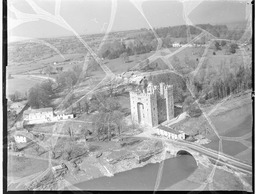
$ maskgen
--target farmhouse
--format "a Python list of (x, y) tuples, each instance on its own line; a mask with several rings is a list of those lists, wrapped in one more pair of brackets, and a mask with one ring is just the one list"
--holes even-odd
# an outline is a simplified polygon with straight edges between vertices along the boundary
[(31, 122), (34, 123), (40, 123), (47, 122), (52, 120), (54, 116), (53, 113), (53, 108), (49, 107), (50, 108), (33, 109), (27, 110), (24, 111), (23, 116), (24, 121), (27, 121), (31, 123)]
[(15, 136), (14, 139), (15, 137), (15, 142), (18, 143), (27, 143), (27, 141), (26, 137), (22, 136)]
[(186, 137), (185, 133), (181, 131), (177, 131), (172, 128), (163, 126), (158, 126), (157, 130), (157, 134), (163, 136), (167, 137), (168, 139), (172, 139), (177, 140), (175, 139), (184, 140)]
[(23, 116), (23, 120), (27, 122), (29, 124), (37, 124), (41, 123), (54, 122), (62, 120), (70, 119), (74, 118), (74, 115), (72, 114), (67, 115), (63, 114), (55, 114), (52, 107), (48, 107), (50, 108), (32, 109), (24, 111)]
[(175, 43), (172, 44), (173, 47), (181, 47), (180, 43), (175, 42)]

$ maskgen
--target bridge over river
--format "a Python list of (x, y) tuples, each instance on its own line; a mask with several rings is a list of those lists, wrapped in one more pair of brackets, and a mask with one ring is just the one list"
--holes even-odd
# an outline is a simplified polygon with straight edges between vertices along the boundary
[(228, 167), (245, 173), (252, 174), (252, 166), (229, 155), (204, 147), (204, 146), (182, 140), (175, 140), (167, 139), (166, 137), (165, 142), (174, 145), (174, 149), (170, 150), (169, 150), (172, 154), (177, 155), (182, 155), (186, 152), (194, 157), (198, 164), (199, 161), (200, 163), (200, 156), (205, 156), (209, 159), (213, 160), (220, 164)]

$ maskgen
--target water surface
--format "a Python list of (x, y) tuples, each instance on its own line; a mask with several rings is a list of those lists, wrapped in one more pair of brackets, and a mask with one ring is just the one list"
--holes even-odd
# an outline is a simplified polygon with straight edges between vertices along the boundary
[[(143, 167), (134, 169), (116, 174), (112, 177), (103, 177), (91, 180), (73, 185), (83, 190), (154, 190), (156, 182), (159, 182), (159, 186), (158, 190), (163, 190), (171, 186), (176, 183), (185, 179), (191, 174), (192, 174), (197, 167), (196, 161), (192, 156), (188, 155), (183, 155), (178, 157), (165, 160), (163, 164), (162, 173), (159, 172), (163, 163), (149, 164)], [(159, 174), (160, 179), (158, 179), (158, 172)]]

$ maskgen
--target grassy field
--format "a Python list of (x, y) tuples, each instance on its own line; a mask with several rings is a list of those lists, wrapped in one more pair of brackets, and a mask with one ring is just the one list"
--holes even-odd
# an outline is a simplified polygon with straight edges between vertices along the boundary
[(10, 79), (6, 80), (6, 91), (7, 97), (10, 93), (11, 94), (15, 93), (15, 91), (18, 91), (24, 94), (27, 91), (36, 84), (41, 82), (41, 81), (33, 79), (32, 81), (32, 79), (18, 78), (13, 78), (15, 79)]
[(8, 167), (7, 165), (8, 176), (19, 177), (21, 178), (27, 176), (31, 175), (38, 172), (46, 170), (48, 167), (48, 161), (36, 159), (32, 159), (23, 157), (9, 156), (8, 159)]
[(122, 58), (119, 58), (111, 60), (105, 60), (105, 63), (110, 69), (112, 71), (116, 74), (120, 74), (120, 73), (128, 71), (128, 70), (136, 65), (141, 61), (142, 61), (147, 58), (153, 54), (154, 54), (152, 51), (151, 53), (147, 53), (138, 55), (129, 56), (129, 62), (125, 64)]

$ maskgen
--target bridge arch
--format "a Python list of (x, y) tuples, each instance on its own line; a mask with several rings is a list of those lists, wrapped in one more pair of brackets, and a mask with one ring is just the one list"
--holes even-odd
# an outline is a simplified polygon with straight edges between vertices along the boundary
[(193, 156), (189, 151), (183, 150), (179, 150), (176, 154), (176, 156), (187, 155)]
[(194, 153), (193, 154), (193, 150), (191, 153), (191, 150), (181, 149), (179, 150), (177, 150), (176, 155), (176, 157), (184, 155), (188, 155), (193, 157), (196, 162), (196, 163), (198, 167), (198, 161), (199, 163), (197, 155)]

